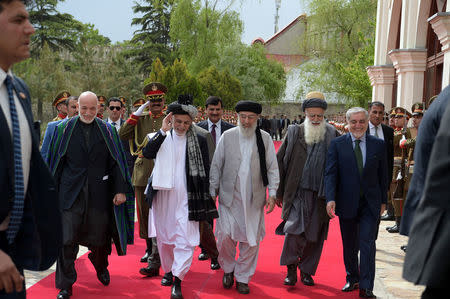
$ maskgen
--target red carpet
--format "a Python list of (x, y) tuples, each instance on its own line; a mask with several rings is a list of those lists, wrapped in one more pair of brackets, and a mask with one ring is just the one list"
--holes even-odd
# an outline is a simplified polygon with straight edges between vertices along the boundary
[[(342, 247), (337, 217), (331, 221), (328, 239), (325, 243), (321, 260), (316, 274), (314, 278), (316, 285), (312, 287), (305, 286), (299, 281), (295, 287), (289, 287), (282, 285), (286, 274), (286, 267), (278, 265), (283, 243), (283, 237), (274, 235), (274, 231), (280, 220), (281, 209), (276, 208), (274, 212), (266, 216), (266, 237), (261, 243), (257, 269), (250, 283), (250, 295), (239, 295), (235, 288), (227, 290), (222, 287), (223, 270), (213, 271), (209, 268), (210, 262), (196, 260), (200, 250), (196, 249), (192, 265), (182, 284), (184, 298), (283, 298), (358, 298), (358, 292), (344, 293), (340, 291), (345, 282), (345, 271), (342, 256)], [(137, 271), (146, 264), (138, 262), (144, 252), (145, 244), (139, 237), (136, 230), (135, 245), (129, 246), (127, 256), (119, 257), (114, 253), (109, 257), (111, 280), (111, 284), (106, 288), (98, 281), (93, 267), (85, 254), (76, 261), (78, 279), (73, 288), (73, 298), (87, 299), (92, 298), (170, 298), (170, 287), (164, 287), (160, 285), (161, 276), (154, 278), (143, 278)], [(32, 299), (49, 298), (56, 298), (58, 291), (54, 286), (54, 274), (47, 277), (27, 290), (27, 297)], [(277, 149), (280, 142), (275, 142)]]

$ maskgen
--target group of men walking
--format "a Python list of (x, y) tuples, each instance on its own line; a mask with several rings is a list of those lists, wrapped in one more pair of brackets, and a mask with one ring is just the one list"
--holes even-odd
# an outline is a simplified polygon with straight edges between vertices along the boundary
[[(431, 298), (444, 289), (448, 267), (444, 254), (448, 245), (448, 234), (438, 225), (448, 226), (448, 201), (438, 201), (448, 193), (448, 170), (438, 162), (443, 157), (443, 165), (448, 166), (448, 131), (434, 123), (448, 120), (450, 108), (446, 108), (449, 89), (444, 90), (424, 128), (417, 130), (424, 108), (419, 104), (412, 109), (416, 129), (408, 129), (405, 124), (410, 112), (397, 106), (391, 113), (395, 120), (395, 129), (383, 125), (384, 104), (372, 101), (368, 110), (355, 106), (346, 112), (348, 133), (341, 136), (336, 129), (325, 121), (326, 101), (321, 92), (309, 92), (301, 105), (306, 118), (303, 123), (289, 126), (286, 118), (282, 123), (285, 136), (279, 151), (275, 152), (273, 137), (257, 125), (263, 107), (255, 101), (239, 101), (235, 107), (239, 125), (235, 127), (221, 120), (223, 109), (221, 99), (213, 95), (206, 100), (207, 120), (194, 125), (197, 110), (190, 95), (180, 95), (177, 100), (165, 107), (166, 86), (156, 82), (145, 85), (140, 107), (123, 121), (124, 100), (119, 97), (107, 99), (88, 90), (73, 98), (67, 91), (58, 95), (53, 102), (59, 114), (47, 127), (40, 155), (39, 150), (39, 125), (33, 121), (29, 91), (24, 82), (12, 74), (11, 66), (29, 56), (29, 39), (34, 30), (29, 21), (23, 0), (0, 0), (0, 153), (7, 158), (0, 161), (0, 232), (0, 298), (25, 298), (24, 269), (44, 270), (57, 261), (55, 282), (59, 299), (71, 298), (77, 277), (75, 262), (79, 245), (89, 247), (88, 257), (95, 269), (98, 280), (105, 286), (110, 284), (108, 259), (114, 243), (118, 255), (126, 255), (128, 244), (134, 244), (134, 217), (136, 200), (140, 237), (146, 240), (146, 251), (141, 260), (149, 264), (138, 271), (144, 276), (157, 276), (163, 268), (162, 286), (171, 286), (171, 298), (183, 298), (181, 285), (192, 263), (195, 246), (201, 246), (200, 260), (211, 258), (211, 270), (223, 269), (222, 287), (229, 289), (235, 284), (239, 294), (250, 293), (249, 283), (256, 269), (260, 243), (265, 235), (264, 210), (270, 214), (277, 205), (282, 207), (282, 222), (275, 231), (285, 237), (279, 263), (288, 269), (284, 285), (295, 286), (299, 267), (301, 283), (312, 286), (328, 230), (329, 220), (339, 215), (347, 282), (341, 290), (347, 292), (359, 289), (359, 297), (376, 298), (373, 292), (377, 232), (380, 219), (390, 199), (396, 223), (389, 232), (403, 231), (412, 235), (411, 242), (417, 251), (406, 248), (405, 278), (427, 285), (426, 298)], [(415, 159), (421, 174), (413, 177), (412, 188), (424, 186), (425, 192), (417, 188), (402, 208)], [(433, 149), (421, 134), (426, 129), (442, 143)], [(421, 154), (431, 153), (429, 173), (424, 177), (429, 162), (413, 152), (416, 135)], [(103, 110), (107, 104), (110, 111), (108, 119), (103, 121)], [(433, 219), (434, 230), (427, 232), (428, 219)], [(214, 218), (216, 222), (215, 236), (213, 232)]]

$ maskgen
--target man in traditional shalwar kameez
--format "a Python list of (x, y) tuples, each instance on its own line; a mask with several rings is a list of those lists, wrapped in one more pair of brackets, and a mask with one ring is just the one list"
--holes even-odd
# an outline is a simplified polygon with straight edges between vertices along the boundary
[[(219, 141), (214, 155), (210, 173), (210, 193), (213, 198), (219, 197), (219, 218), (216, 222), (216, 232), (219, 254), (219, 262), (224, 271), (223, 284), (224, 288), (231, 288), (236, 277), (236, 290), (243, 295), (250, 292), (248, 285), (250, 278), (254, 274), (256, 267), (260, 242), (265, 235), (264, 214), (264, 205), (267, 209), (267, 213), (272, 212), (275, 204), (275, 197), (279, 181), (278, 166), (273, 142), (269, 134), (257, 127), (257, 121), (262, 110), (261, 104), (250, 101), (239, 101), (235, 108), (239, 118), (239, 125), (223, 133)], [(236, 246), (239, 241), (239, 258), (235, 260)], [(269, 197), (266, 202), (266, 188), (269, 188)]]
[(315, 273), (320, 259), (324, 241), (327, 237), (329, 218), (326, 212), (326, 205), (323, 180), (327, 150), (331, 140), (339, 135), (334, 126), (327, 124), (324, 119), (324, 115), (327, 105), (323, 94), (319, 92), (309, 92), (302, 104), (302, 109), (306, 116), (303, 124), (290, 126), (286, 137), (277, 154), (278, 164), (280, 172), (280, 186), (277, 192), (277, 204), (282, 204), (282, 223), (277, 229), (277, 233), (285, 235), (285, 239), (280, 261), (281, 265), (287, 265), (287, 276), (284, 281), (285, 285), (295, 285), (297, 281), (297, 265), (300, 269), (302, 283), (309, 286), (315, 285), (312, 277)]
[(207, 140), (209, 133), (191, 123), (197, 114), (197, 110), (192, 104), (192, 97), (187, 95), (179, 97), (178, 101), (169, 105), (167, 109), (168, 115), (164, 118), (161, 129), (157, 133), (149, 134), (149, 141), (143, 151), (143, 155), (148, 159), (155, 159), (155, 164), (152, 175), (151, 189), (158, 190), (150, 204), (151, 210), (149, 214), (149, 234), (153, 237), (155, 232), (162, 266), (165, 273), (161, 283), (164, 287), (172, 285), (171, 298), (183, 298), (181, 290), (181, 283), (189, 269), (192, 262), (195, 247), (200, 244), (200, 222), (219, 217), (213, 200), (209, 195), (209, 153)]

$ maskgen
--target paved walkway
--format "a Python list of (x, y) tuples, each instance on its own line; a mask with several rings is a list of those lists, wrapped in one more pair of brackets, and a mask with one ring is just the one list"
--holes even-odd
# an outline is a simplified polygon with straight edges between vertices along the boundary
[[(408, 299), (419, 298), (424, 287), (416, 286), (402, 279), (402, 268), (404, 257), (404, 253), (400, 250), (400, 246), (407, 243), (407, 237), (396, 234), (390, 234), (384, 229), (388, 226), (392, 226), (394, 222), (390, 221), (382, 221), (377, 242), (376, 267), (376, 276), (374, 292), (378, 298), (389, 299)], [(55, 271), (57, 265), (53, 265), (49, 270), (41, 272), (25, 271), (27, 288), (31, 286)], [(80, 247), (79, 256), (87, 252), (87, 248)], [(41, 299), (39, 298), (29, 298), (32, 299)]]

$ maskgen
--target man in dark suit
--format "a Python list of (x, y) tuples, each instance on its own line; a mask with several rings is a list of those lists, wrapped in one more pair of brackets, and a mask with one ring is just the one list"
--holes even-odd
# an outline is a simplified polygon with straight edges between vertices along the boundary
[(33, 123), (30, 95), (26, 84), (20, 79), (14, 76), (11, 71), (13, 64), (29, 57), (30, 36), (35, 32), (29, 21), (24, 1), (14, 0), (0, 0), (0, 157), (0, 229), (0, 298), (25, 298), (25, 283), (23, 275), (23, 269), (39, 271), (49, 268), (55, 262), (61, 242), (61, 218), (58, 206), (55, 184), (50, 172), (39, 152), (39, 123)]
[(133, 244), (134, 218), (134, 195), (124, 153), (120, 143), (117, 131), (108, 124), (96, 117), (98, 104), (97, 96), (91, 92), (83, 92), (79, 97), (79, 115), (62, 121), (57, 127), (51, 143), (48, 160), (48, 164), (54, 175), (59, 193), (59, 205), (62, 211), (63, 245), (58, 257), (55, 281), (56, 287), (60, 290), (57, 299), (68, 299), (72, 294), (72, 286), (75, 282), (77, 277), (74, 263), (77, 255), (79, 245), (87, 246), (91, 251), (88, 256), (97, 273), (97, 277), (103, 285), (109, 285), (110, 279), (108, 268), (108, 256), (111, 252), (111, 239), (115, 242), (118, 255), (125, 255), (127, 244)]
[(403, 210), (403, 214), (400, 229), (400, 234), (404, 235), (408, 235), (414, 218), (417, 207), (423, 195), (425, 180), (432, 148), (435, 142), (435, 137), (439, 129), (445, 108), (450, 101), (450, 86), (447, 86), (439, 95), (433, 103), (425, 113), (418, 130), (418, 134), (414, 151), (414, 175), (412, 176), (407, 196)]
[[(368, 107), (369, 117), (369, 124), (368, 128), (367, 133), (371, 135), (384, 140), (385, 141), (387, 162), (388, 176), (389, 182), (393, 181), (392, 180), (393, 166), (393, 152), (394, 148), (393, 143), (394, 130), (390, 127), (383, 124), (383, 119), (385, 111), (385, 107), (384, 104), (378, 101), (374, 101), (369, 103)], [(394, 220), (394, 212), (392, 204), (388, 202), (386, 214), (381, 217), (381, 220)]]
[[(450, 236), (449, 232), (450, 226), (450, 174), (448, 170), (450, 166), (450, 157), (449, 153), (450, 143), (450, 133), (447, 126), (450, 122), (450, 105), (447, 100), (447, 106), (433, 145), (427, 171), (423, 195), (416, 209), (409, 234), (408, 250), (406, 252), (403, 274), (404, 278), (416, 284), (427, 285), (421, 298), (445, 298), (450, 280), (450, 262), (448, 255), (450, 248)], [(446, 93), (448, 99), (448, 88)]]
[[(205, 105), (206, 107), (206, 113), (209, 119), (197, 123), (197, 127), (198, 126), (210, 132), (213, 140), (216, 145), (219, 140), (221, 135), (227, 130), (236, 126), (221, 119), (223, 114), (223, 103), (220, 97), (216, 96), (211, 96), (207, 98)], [(207, 260), (209, 257), (208, 253), (202, 244), (201, 246), (201, 252), (198, 257), (199, 260)], [(216, 257), (212, 257), (211, 263), (211, 268), (215, 269), (219, 267)], [(214, 224), (211, 218), (209, 222), (212, 228)]]
[[(376, 251), (375, 242), (380, 214), (384, 211), (387, 200), (387, 172), (386, 151), (384, 141), (366, 133), (368, 124), (368, 112), (361, 107), (348, 109), (346, 116), (349, 127), (349, 133), (332, 140), (329, 148), (325, 173), (325, 191), (327, 203), (327, 213), (333, 219), (338, 214), (343, 246), (344, 262), (347, 274), (346, 283), (342, 291), (347, 292), (360, 288), (359, 296), (365, 298), (376, 298), (372, 291), (375, 277), (375, 255)], [(360, 254), (360, 263), (358, 263), (358, 250)]]
[(223, 120), (222, 121), (223, 109), (223, 103), (220, 97), (216, 96), (210, 96), (206, 101), (206, 112), (208, 119), (197, 123), (198, 126), (210, 132), (216, 145), (219, 140), (221, 135), (227, 130), (231, 128), (236, 127), (235, 126)]

